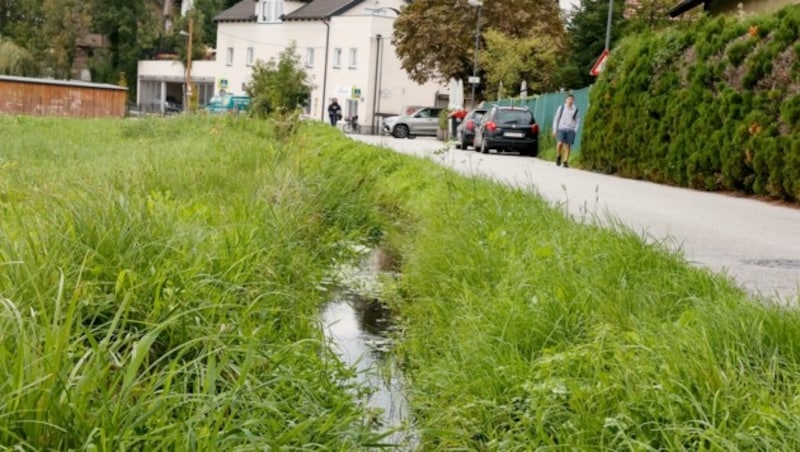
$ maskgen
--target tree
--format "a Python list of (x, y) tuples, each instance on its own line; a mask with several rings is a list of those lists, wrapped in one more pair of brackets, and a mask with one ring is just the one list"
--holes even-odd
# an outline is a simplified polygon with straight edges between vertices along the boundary
[(193, 7), (194, 10), (202, 14), (202, 18), (197, 23), (202, 31), (202, 43), (209, 47), (216, 47), (217, 27), (213, 20), (214, 16), (236, 4), (240, 0), (195, 0)]
[[(109, 42), (109, 48), (105, 59), (95, 58), (92, 64), (93, 80), (109, 83), (116, 83), (120, 77), (120, 73), (124, 73), (128, 79), (136, 79), (138, 67), (138, 61), (144, 49), (151, 47), (156, 40), (161, 27), (154, 12), (163, 10), (162, 0), (92, 0), (93, 31), (105, 35)], [(131, 89), (129, 95), (135, 95), (135, 89)], [(130, 87), (135, 88), (135, 84)]]
[[(656, 30), (669, 25), (674, 22), (667, 13), (677, 3), (673, 0), (639, 0), (626, 5), (625, 15), (624, 35), (641, 32), (647, 30)], [(701, 7), (696, 10), (701, 10)]]
[(275, 113), (280, 114), (292, 113), (302, 105), (309, 101), (313, 86), (308, 75), (302, 67), (300, 57), (296, 51), (296, 45), (294, 42), (280, 54), (278, 62), (273, 57), (266, 63), (259, 61), (254, 66), (251, 80), (247, 85), (245, 90), (251, 98), (251, 114), (262, 117)]
[(37, 41), (36, 51), (40, 56), (47, 73), (55, 78), (66, 79), (72, 78), (72, 67), (75, 59), (78, 40), (89, 33), (91, 18), (88, 5), (82, 0), (45, 0), (42, 6), (43, 25), (41, 33), (46, 39)]
[(41, 54), (36, 50), (44, 47), (46, 40), (41, 32), (43, 25), (42, 0), (0, 0), (0, 35), (4, 36), (12, 41), (21, 48), (29, 52), (37, 62), (41, 62)]
[(555, 75), (558, 64), (557, 56), (560, 45), (552, 38), (543, 34), (539, 34), (522, 38), (512, 38), (502, 33), (492, 29), (487, 31), (484, 35), (486, 42), (486, 51), (481, 59), (481, 66), (485, 69), (487, 86), (491, 89), (502, 83), (509, 92), (515, 92), (515, 87), (519, 87), (522, 81), (526, 82), (529, 92), (546, 92), (557, 88), (556, 84)]
[[(595, 78), (588, 73), (604, 49), (607, 26), (608, 10), (609, 4), (607, 0), (582, 0), (580, 5), (574, 11), (567, 28), (567, 47), (561, 70), (558, 75), (561, 87), (571, 89), (583, 88), (593, 83)], [(623, 24), (624, 0), (614, 0), (614, 13), (612, 18), (611, 37), (611, 48), (623, 33), (622, 24)]]
[(40, 69), (38, 64), (32, 54), (25, 49), (17, 45), (11, 40), (0, 37), (0, 74), (4, 75), (23, 76), (33, 77), (39, 75)]
[[(474, 58), (477, 8), (469, 5), (466, 0), (456, 0), (455, 4), (438, 0), (416, 0), (403, 8), (394, 25), (393, 43), (402, 66), (412, 80), (422, 83), (432, 80), (445, 82), (451, 78), (465, 78), (472, 74)], [(530, 37), (534, 34), (548, 36), (558, 43), (564, 33), (557, 2), (552, 1), (540, 2), (532, 0), (497, 0), (489, 8), (483, 7), (481, 11), (481, 35), (492, 29), (511, 39)]]

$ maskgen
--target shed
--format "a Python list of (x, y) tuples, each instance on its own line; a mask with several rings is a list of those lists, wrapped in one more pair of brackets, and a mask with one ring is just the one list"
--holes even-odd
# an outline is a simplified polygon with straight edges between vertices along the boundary
[(126, 112), (126, 102), (129, 88), (109, 84), (22, 77), (0, 75), (0, 114), (13, 114), (47, 116), (93, 117), (124, 117)]

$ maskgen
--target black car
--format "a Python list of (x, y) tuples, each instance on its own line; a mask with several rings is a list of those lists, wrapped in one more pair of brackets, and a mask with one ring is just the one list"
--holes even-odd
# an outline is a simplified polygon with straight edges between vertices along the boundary
[(518, 151), (521, 155), (537, 156), (539, 149), (539, 126), (536, 122), (532, 113), (528, 107), (520, 106), (493, 106), (481, 119), (476, 129), (473, 146), (477, 152), (488, 153), (491, 148), (500, 151)]
[(456, 147), (460, 149), (467, 149), (468, 146), (472, 146), (474, 142), (475, 130), (481, 118), (487, 111), (488, 109), (480, 108), (469, 111), (458, 126), (456, 132), (456, 138), (457, 140)]

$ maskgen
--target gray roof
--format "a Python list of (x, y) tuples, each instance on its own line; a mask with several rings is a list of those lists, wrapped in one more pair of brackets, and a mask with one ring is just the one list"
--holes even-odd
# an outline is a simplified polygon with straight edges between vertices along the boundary
[(37, 78), (1, 75), (0, 76), (0, 81), (4, 81), (24, 83), (45, 84), (67, 86), (87, 88), (107, 89), (116, 90), (128, 90), (128, 88), (122, 86), (103, 83), (95, 83), (76, 80), (63, 80), (43, 78)]
[(256, 10), (256, 0), (243, 0), (213, 17), (213, 22), (255, 22), (257, 17), (255, 12)]
[(283, 20), (307, 20), (324, 19), (342, 13), (364, 1), (362, 0), (312, 0), (310, 3), (284, 16)]

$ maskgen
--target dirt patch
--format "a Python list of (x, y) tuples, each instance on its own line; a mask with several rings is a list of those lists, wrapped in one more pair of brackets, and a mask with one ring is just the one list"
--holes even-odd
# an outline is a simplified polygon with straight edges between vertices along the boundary
[(759, 81), (757, 87), (764, 89), (773, 89), (781, 87), (786, 87), (788, 95), (797, 94), (800, 90), (800, 84), (794, 83), (791, 74), (792, 66), (795, 60), (793, 47), (789, 47), (776, 56), (772, 63), (772, 71)]

